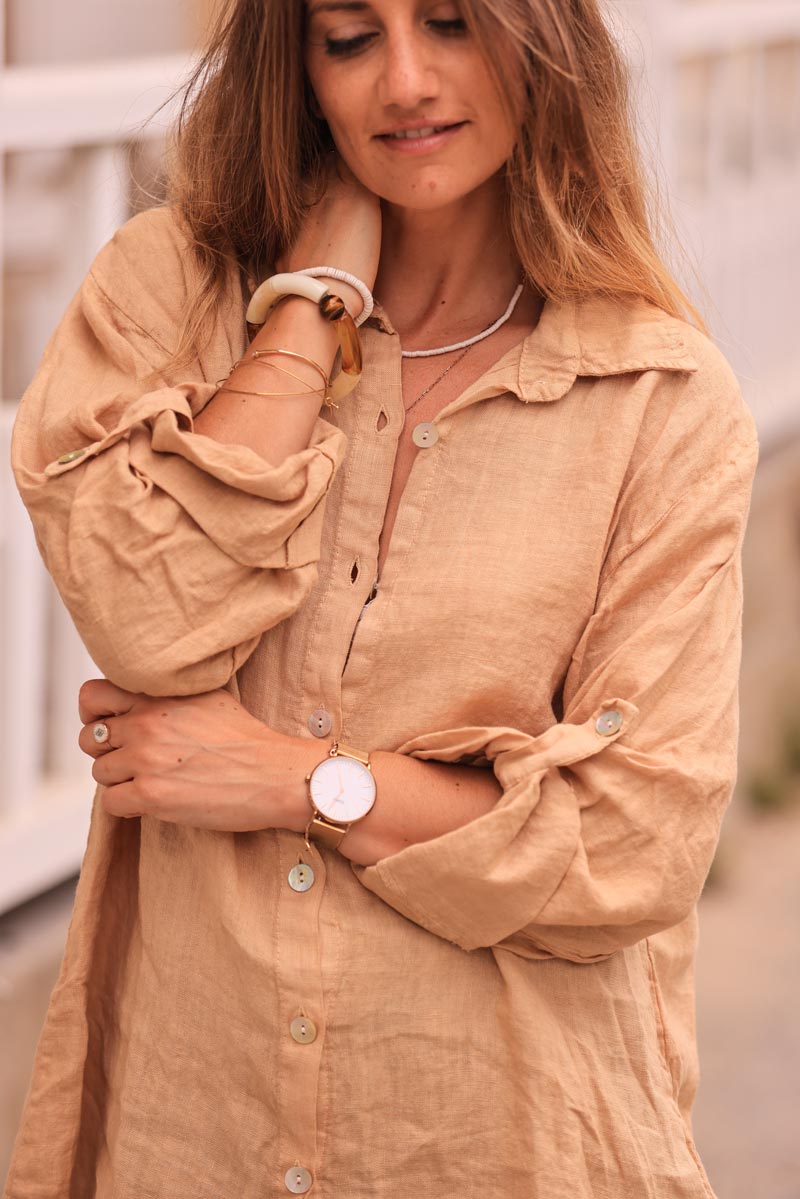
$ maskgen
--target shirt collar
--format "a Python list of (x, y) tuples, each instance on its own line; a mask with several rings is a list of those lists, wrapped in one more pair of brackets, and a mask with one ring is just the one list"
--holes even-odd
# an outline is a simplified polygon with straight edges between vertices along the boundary
[[(695, 372), (699, 365), (688, 348), (685, 322), (669, 315), (643, 299), (595, 296), (585, 299), (560, 302), (546, 300), (536, 328), (522, 341), (508, 351), (487, 373), (480, 382), (465, 392), (457, 406), (504, 392), (511, 392), (524, 402), (548, 402), (564, 397), (580, 376), (601, 377), (646, 370)], [(376, 300), (374, 311), (366, 323), (392, 335), (397, 335), (386, 312)]]

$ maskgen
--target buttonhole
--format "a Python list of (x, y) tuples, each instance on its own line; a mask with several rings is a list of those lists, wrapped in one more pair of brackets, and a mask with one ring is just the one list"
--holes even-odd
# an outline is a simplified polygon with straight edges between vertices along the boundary
[(353, 563), (350, 574), (351, 580), (351, 584), (355, 583), (358, 577), (359, 571), (359, 562), (357, 558)]
[(378, 415), (376, 423), (376, 430), (379, 432), (383, 430), (388, 423), (388, 417), (385, 411), (381, 409)]

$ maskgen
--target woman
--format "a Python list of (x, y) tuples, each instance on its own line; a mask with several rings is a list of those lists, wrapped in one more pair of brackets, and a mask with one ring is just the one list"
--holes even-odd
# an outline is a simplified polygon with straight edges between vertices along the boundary
[[(400, 1196), (691, 1199), (713, 1195), (692, 1139), (690, 1113), (697, 1082), (692, 977), (697, 905), (734, 781), (741, 601), (740, 550), (757, 450), (754, 426), (733, 378), (654, 251), (626, 107), (623, 70), (593, 0), (371, 0), (367, 3), (237, 0), (221, 25), (182, 127), (173, 204), (133, 219), (99, 255), (22, 404), (14, 444), (15, 470), (47, 563), (102, 674), (81, 689), (81, 740), (99, 787), (62, 970), (42, 1037), (6, 1196), (249, 1197), (307, 1192), (350, 1199)], [(341, 297), (364, 345), (359, 386), (354, 343), (301, 290)], [(274, 272), (295, 276), (273, 306)]]

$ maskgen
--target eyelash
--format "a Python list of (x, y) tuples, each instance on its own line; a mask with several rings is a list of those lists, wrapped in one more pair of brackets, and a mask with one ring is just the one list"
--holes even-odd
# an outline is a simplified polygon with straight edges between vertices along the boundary
[[(335, 39), (327, 38), (325, 44), (325, 52), (332, 57), (347, 57), (359, 52), (374, 38), (375, 34), (371, 33), (365, 33), (350, 39)], [(460, 18), (446, 20), (430, 20), (429, 25), (444, 36), (457, 36), (466, 32), (466, 25), (464, 20)]]

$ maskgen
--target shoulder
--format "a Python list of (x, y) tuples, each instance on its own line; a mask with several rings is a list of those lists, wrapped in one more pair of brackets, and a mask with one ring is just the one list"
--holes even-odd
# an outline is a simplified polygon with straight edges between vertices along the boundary
[(754, 418), (743, 396), (739, 381), (731, 365), (715, 342), (702, 331), (685, 321), (675, 321), (682, 341), (697, 367), (688, 373), (682, 388), (676, 390), (675, 402), (693, 416), (693, 425), (699, 429), (705, 428), (712, 443), (723, 437), (730, 442), (745, 446), (758, 441)]
[[(83, 288), (83, 303), (88, 316), (97, 307), (111, 311), (131, 325), (140, 327), (163, 346), (170, 347), (185, 316), (187, 307), (202, 284), (202, 272), (191, 233), (176, 209), (169, 205), (144, 211), (121, 226), (98, 254), (92, 264)], [(229, 268), (228, 299), (232, 308), (235, 301), (238, 270), (233, 261)]]
[(694, 462), (699, 473), (713, 473), (719, 469), (737, 468), (748, 475), (752, 474), (758, 453), (758, 434), (754, 417), (743, 396), (739, 381), (733, 369), (721, 350), (705, 333), (685, 321), (678, 321), (681, 337), (696, 365), (696, 369), (688, 373), (681, 383), (675, 381), (669, 398), (674, 408), (672, 426), (685, 452)]
[(687, 457), (695, 457), (699, 464), (723, 457), (738, 446), (745, 449), (757, 442), (756, 426), (731, 365), (717, 345), (702, 330), (640, 298), (593, 297), (576, 305), (576, 339), (579, 344), (580, 374), (616, 377), (615, 394), (620, 404), (630, 397), (630, 418), (641, 422), (640, 433), (645, 444), (680, 442)]
[(187, 291), (198, 275), (194, 249), (188, 232), (176, 210), (170, 207), (161, 207), (144, 211), (131, 219), (117, 230), (111, 239), (98, 253), (91, 267), (90, 274), (99, 284), (113, 293), (113, 298), (122, 304), (131, 294), (138, 296), (142, 287), (164, 290), (171, 289)]

